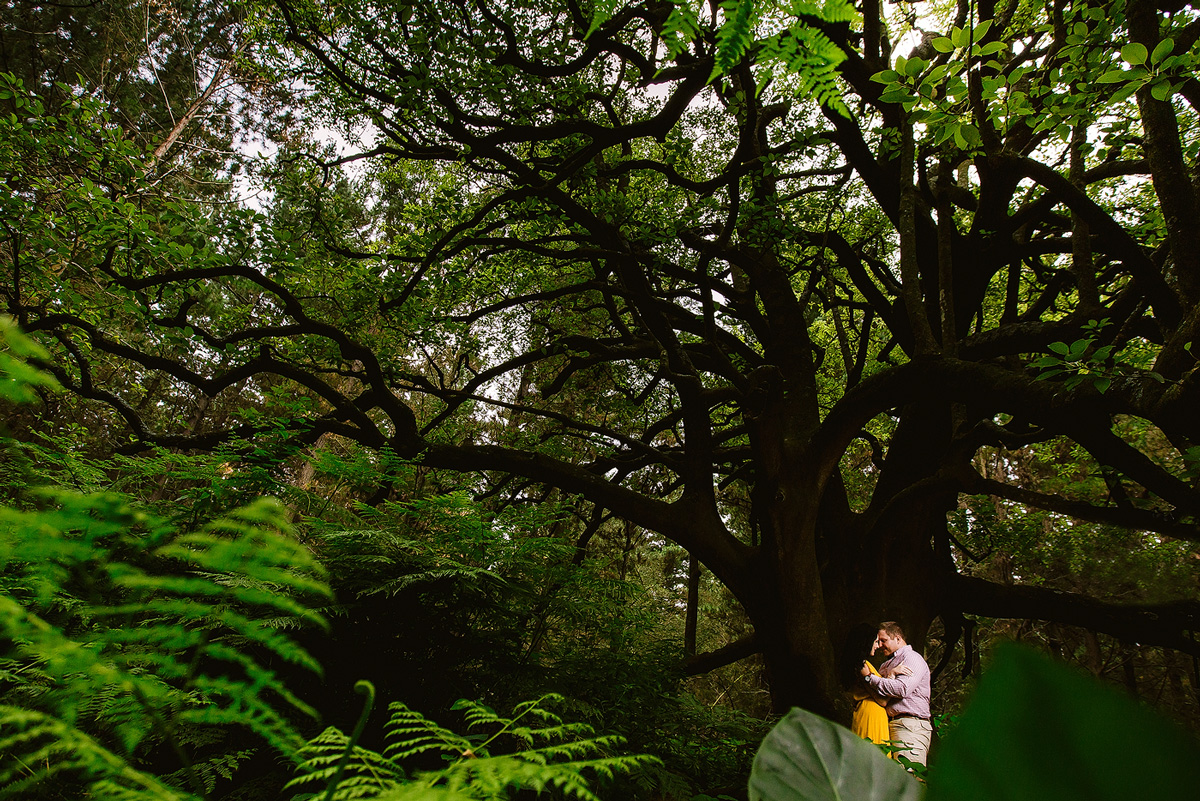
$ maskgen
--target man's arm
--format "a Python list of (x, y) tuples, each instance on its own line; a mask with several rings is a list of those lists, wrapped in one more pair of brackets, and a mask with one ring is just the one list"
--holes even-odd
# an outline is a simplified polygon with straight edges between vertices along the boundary
[[(863, 700), (871, 701), (881, 706), (886, 708), (888, 702), (886, 698), (880, 694), (878, 690), (872, 686), (867, 686), (865, 691), (866, 696)], [(865, 659), (860, 670), (861, 675), (865, 678), (876, 675), (868, 662)], [(908, 670), (902, 667), (903, 670)]]
[(914, 660), (912, 665), (905, 663), (895, 669), (890, 677), (886, 677), (871, 675), (866, 677), (866, 682), (876, 691), (884, 696), (894, 698), (906, 698), (928, 672), (928, 668), (922, 661)]
[(881, 676), (885, 678), (890, 678), (902, 675), (911, 675), (912, 671), (907, 665), (901, 665), (891, 669), (886, 670), (880, 673)]

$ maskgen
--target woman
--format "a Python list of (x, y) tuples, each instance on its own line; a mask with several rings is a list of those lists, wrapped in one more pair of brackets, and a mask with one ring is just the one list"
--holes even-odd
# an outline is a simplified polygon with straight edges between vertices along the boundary
[(884, 699), (873, 693), (863, 680), (860, 671), (865, 663), (876, 676), (878, 671), (866, 658), (874, 654), (878, 644), (876, 640), (877, 628), (867, 624), (859, 624), (852, 628), (847, 636), (843, 650), (841, 671), (845, 688), (854, 701), (851, 730), (856, 734), (877, 744), (887, 742), (890, 738)]

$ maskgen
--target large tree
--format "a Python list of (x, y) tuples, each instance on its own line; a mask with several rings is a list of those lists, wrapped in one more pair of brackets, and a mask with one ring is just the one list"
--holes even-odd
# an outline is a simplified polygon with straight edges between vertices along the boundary
[[(60, 382), (113, 410), (137, 447), (203, 448), (284, 428), (309, 445), (334, 435), (432, 467), (481, 475), (490, 491), (520, 497), (536, 484), (555, 488), (680, 544), (732, 591), (753, 624), (756, 635), (696, 664), (762, 651), (776, 704), (830, 711), (837, 696), (834, 655), (845, 632), (858, 621), (896, 616), (920, 643), (936, 616), (954, 633), (966, 614), (1051, 619), (1200, 654), (1188, 634), (1200, 615), (1195, 599), (1144, 607), (961, 575), (946, 517), (978, 494), (1050, 511), (1059, 525), (1096, 524), (1198, 541), (1196, 336), (1200, 324), (1195, 52), (1200, 22), (1191, 11), (1142, 2), (958, 3), (906, 58), (893, 51), (904, 17), (886, 20), (880, 3), (674, 5), (655, 1), (591, 9), (571, 0), (375, 4), (280, 0), (273, 10), (281, 62), (329, 122), (372, 139), (363, 153), (335, 161), (312, 159), (307, 200), (270, 213), (210, 214), (182, 228), (95, 229), (74, 253), (76, 292), (58, 291), (61, 275), (10, 237), (6, 311), (58, 348)], [(1107, 484), (1107, 493), (1074, 495), (1004, 469), (978, 471), (981, 450), (1067, 442)], [(179, 419), (143, 391), (165, 382), (203, 408), (224, 397), (224, 414)], [(330, 176), (350, 160), (367, 163), (359, 182), (376, 194), (349, 216)], [(265, 422), (246, 408), (281, 390), (292, 395), (288, 418)], [(111, 195), (145, 190), (115, 182)]]

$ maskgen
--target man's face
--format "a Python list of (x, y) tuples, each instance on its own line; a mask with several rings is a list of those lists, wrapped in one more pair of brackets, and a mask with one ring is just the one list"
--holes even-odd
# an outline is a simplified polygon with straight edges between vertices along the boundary
[(903, 638), (891, 636), (884, 630), (879, 630), (876, 641), (879, 649), (887, 656), (892, 656), (898, 649), (904, 645)]

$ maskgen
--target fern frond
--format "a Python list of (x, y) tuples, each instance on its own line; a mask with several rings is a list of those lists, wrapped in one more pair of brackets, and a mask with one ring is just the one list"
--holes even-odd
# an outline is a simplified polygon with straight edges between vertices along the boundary
[[(452, 790), (445, 787), (431, 785), (423, 783), (408, 783), (392, 789), (387, 792), (377, 796), (377, 801), (465, 801), (462, 792), (458, 790)], [(470, 799), (482, 797), (477, 795), (471, 795), (464, 797)]]
[(807, 0), (795, 0), (791, 5), (791, 13), (796, 16), (812, 16), (830, 23), (853, 23), (858, 21), (860, 16), (857, 10), (849, 0), (825, 0), (821, 3), (811, 2)]
[[(333, 795), (333, 799), (372, 798), (406, 780), (405, 772), (393, 761), (376, 752), (356, 746), (352, 751)], [(337, 776), (340, 764), (349, 742), (349, 737), (334, 727), (329, 727), (301, 748), (300, 774), (286, 785), (285, 789), (315, 787), (324, 787)]]
[(462, 565), (455, 564), (451, 566), (409, 573), (379, 584), (361, 593), (363, 597), (374, 595), (384, 595), (392, 597), (416, 585), (424, 584), (451, 579), (476, 582), (483, 578), (503, 583), (502, 577), (489, 570)]
[(760, 61), (764, 64), (778, 63), (796, 80), (799, 94), (815, 100), (819, 103), (844, 115), (849, 113), (842, 99), (841, 87), (838, 81), (837, 67), (846, 59), (845, 53), (822, 32), (802, 23), (797, 23), (787, 30), (769, 38), (761, 44)]
[[(194, 763), (191, 769), (191, 774), (197, 777), (201, 782), (206, 794), (211, 794), (216, 787), (219, 780), (230, 780), (241, 763), (249, 759), (257, 752), (253, 749), (245, 749), (233, 752), (220, 754), (198, 762)], [(189, 772), (182, 769), (173, 773), (162, 776), (163, 780), (173, 784), (181, 785), (186, 783), (189, 779)]]
[(89, 795), (102, 798), (116, 797), (136, 801), (188, 801), (196, 797), (170, 786), (149, 774), (134, 769), (125, 761), (73, 726), (51, 715), (12, 706), (0, 706), (0, 798), (18, 798), (50, 779), (66, 773), (75, 781), (90, 789)]
[(622, 5), (622, 0), (595, 0), (593, 15), (589, 28), (584, 37), (588, 37), (613, 17), (615, 13)]
[(709, 80), (727, 73), (740, 62), (748, 51), (753, 41), (753, 29), (758, 17), (756, 0), (723, 0), (719, 6), (725, 19), (717, 34), (714, 67)]
[[(387, 735), (392, 741), (381, 755), (357, 747), (352, 751), (353, 780), (343, 779), (332, 792), (333, 799), (371, 798), (398, 801), (440, 801), (474, 799), (493, 801), (510, 798), (514, 792), (552, 790), (559, 794), (584, 801), (596, 801), (585, 772), (608, 778), (659, 763), (648, 756), (608, 756), (623, 744), (622, 738), (609, 736), (579, 739), (578, 734), (592, 730), (583, 724), (564, 722), (558, 715), (543, 707), (543, 702), (566, 700), (555, 695), (518, 705), (511, 718), (504, 717), (479, 702), (461, 700), (454, 705), (475, 725), (498, 728), (485, 744), (472, 749), (470, 740), (423, 717), (403, 704), (392, 703)], [(305, 746), (302, 773), (287, 786), (315, 789), (334, 780), (350, 740), (337, 729), (328, 729)], [(406, 781), (399, 761), (431, 751), (440, 751), (455, 760), (441, 771), (424, 772)], [(537, 748), (528, 748), (504, 755), (489, 755), (485, 747), (505, 735), (526, 743), (535, 740), (562, 740)], [(522, 717), (547, 721), (551, 726), (516, 725)]]
[(234, 728), (248, 729), (281, 754), (294, 760), (304, 741), (282, 711), (315, 715), (264, 662), (263, 655), (319, 672), (319, 665), (273, 622), (281, 615), (312, 625), (325, 625), (309, 601), (332, 597), (314, 557), (285, 533), (284, 510), (277, 502), (262, 502), (208, 525), (200, 534), (181, 534), (114, 494), (85, 496), (48, 490), (42, 498), (53, 507), (26, 511), (0, 507), (0, 567), (7, 582), (0, 598), (0, 637), (10, 643), (4, 670), (22, 678), (5, 693), (6, 708), (32, 715), (27, 726), (15, 711), (4, 724), (0, 777), (13, 790), (51, 783), (55, 787), (96, 786), (112, 797), (176, 797), (166, 790), (141, 796), (148, 781), (166, 787), (183, 773), (162, 781), (136, 772), (108, 749), (117, 748), (126, 756), (168, 743), (186, 766), (187, 781), (195, 791), (230, 774), (248, 752), (203, 753), (224, 739), (216, 733)]
[(674, 58), (684, 51), (701, 33), (698, 8), (691, 0), (681, 0), (673, 5), (660, 33), (661, 38), (666, 46), (668, 58)]
[(587, 801), (600, 801), (593, 792), (584, 771), (593, 772), (609, 778), (617, 773), (631, 771), (647, 763), (648, 758), (622, 757), (554, 763), (537, 752), (522, 752), (517, 754), (461, 761), (437, 774), (437, 781), (449, 790), (473, 798), (495, 799), (508, 797), (510, 791), (528, 790), (539, 793), (552, 788), (567, 796)]
[(403, 760), (422, 753), (437, 751), (457, 757), (472, 749), (471, 741), (439, 725), (401, 703), (394, 702), (387, 707), (392, 714), (386, 726), (386, 737), (388, 741), (383, 753), (393, 760)]

